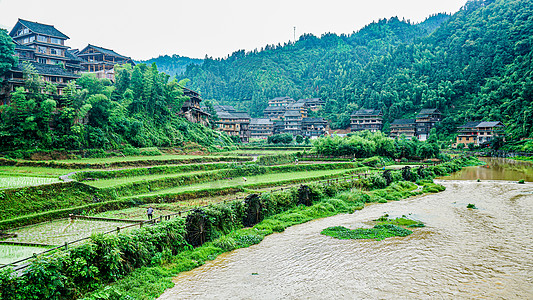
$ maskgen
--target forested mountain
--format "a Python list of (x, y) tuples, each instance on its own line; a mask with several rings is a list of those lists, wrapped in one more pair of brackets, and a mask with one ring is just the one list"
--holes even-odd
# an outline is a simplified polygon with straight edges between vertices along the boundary
[(198, 59), (181, 56), (175, 54), (171, 56), (166, 55), (144, 61), (136, 61), (136, 63), (144, 63), (150, 66), (152, 63), (156, 63), (158, 70), (167, 74), (173, 77), (180, 75), (184, 73), (188, 65), (193, 64), (200, 65), (203, 61), (202, 59)]
[(312, 35), (304, 35), (296, 43), (274, 46), (251, 52), (238, 51), (224, 59), (206, 59), (202, 65), (191, 65), (180, 78), (190, 78), (189, 86), (202, 93), (203, 97), (250, 111), (253, 116), (260, 116), (270, 97), (289, 96), (295, 98), (320, 97), (327, 101), (322, 114), (331, 120), (334, 128), (343, 128), (348, 125), (350, 112), (360, 107), (382, 109), (387, 123), (396, 118), (409, 118), (422, 108), (438, 108), (446, 115), (438, 130), (444, 137), (459, 124), (472, 120), (501, 120), (506, 124), (509, 138), (533, 136), (533, 84), (531, 80), (533, 33), (533, 3), (528, 0), (480, 0), (469, 2), (458, 12), (451, 16), (440, 14), (431, 17), (421, 24), (414, 24), (394, 18), (373, 23), (350, 35), (326, 34), (319, 38)]

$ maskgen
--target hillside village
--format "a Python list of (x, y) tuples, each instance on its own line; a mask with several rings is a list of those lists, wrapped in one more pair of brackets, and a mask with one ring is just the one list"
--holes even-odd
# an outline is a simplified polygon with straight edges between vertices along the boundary
[[(24, 85), (24, 75), (23, 62), (31, 65), (47, 84), (56, 86), (56, 97), (60, 97), (68, 83), (77, 79), (84, 73), (94, 74), (99, 79), (115, 80), (114, 66), (124, 64), (136, 65), (130, 57), (119, 54), (112, 50), (90, 44), (81, 50), (71, 49), (65, 44), (69, 37), (51, 25), (19, 19), (9, 34), (15, 43), (15, 55), (19, 61), (18, 65), (12, 68), (5, 79), (7, 83), (0, 92), (1, 103), (8, 104), (9, 96), (16, 88)], [(320, 136), (335, 135), (343, 136), (351, 132), (367, 130), (374, 132), (383, 130), (383, 112), (378, 109), (360, 109), (351, 113), (350, 127), (345, 130), (332, 130), (325, 118), (316, 116), (325, 103), (321, 98), (295, 99), (285, 96), (268, 100), (268, 105), (263, 111), (263, 118), (251, 118), (248, 112), (238, 111), (229, 105), (215, 105), (216, 119), (216, 128), (232, 137), (239, 137), (234, 140), (244, 143), (255, 141), (266, 141), (269, 137), (279, 134), (288, 134), (314, 140)], [(408, 139), (416, 138), (424, 142), (436, 124), (442, 120), (442, 113), (437, 109), (421, 109), (414, 119), (395, 119), (390, 122), (390, 138), (403, 136)], [(463, 147), (469, 144), (477, 146), (486, 145), (496, 136), (503, 132), (504, 125), (499, 120), (489, 122), (469, 122), (457, 128), (459, 133), (453, 147)], [(179, 114), (191, 122), (207, 125), (214, 120), (201, 103), (202, 99), (199, 93), (187, 88), (183, 87), (184, 95), (189, 98), (183, 105)], [(42, 93), (49, 93), (44, 86)], [(312, 111), (315, 117), (308, 116)]]

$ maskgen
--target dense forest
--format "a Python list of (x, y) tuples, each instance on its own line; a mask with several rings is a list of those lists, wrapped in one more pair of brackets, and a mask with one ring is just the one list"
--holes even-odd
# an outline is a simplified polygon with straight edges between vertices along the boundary
[(144, 61), (134, 61), (137, 63), (143, 63), (149, 65), (156, 63), (158, 70), (171, 76), (172, 78), (178, 75), (182, 75), (185, 71), (188, 65), (193, 64), (199, 65), (203, 63), (203, 59), (198, 59), (181, 56), (175, 54), (171, 56), (167, 55), (162, 55), (156, 58), (154, 58)]
[(320, 38), (309, 34), (301, 36), (297, 42), (270, 46), (249, 52), (237, 51), (225, 59), (206, 58), (202, 65), (190, 65), (179, 79), (190, 78), (189, 86), (202, 93), (203, 97), (249, 111), (255, 117), (262, 115), (268, 99), (279, 96), (289, 96), (297, 99), (307, 97), (320, 97), (327, 102), (321, 114), (331, 121), (333, 128), (346, 128), (349, 124), (350, 113), (361, 107), (380, 109), (384, 112), (385, 128), (393, 119), (413, 117), (420, 108), (439, 108), (445, 116), (438, 129), (440, 139), (444, 139), (464, 122), (479, 120), (501, 120), (507, 127), (508, 140), (533, 136), (533, 84), (532, 80), (533, 2), (524, 0), (481, 0), (468, 2), (460, 11), (452, 15), (438, 14), (419, 24), (393, 18), (375, 22), (350, 35), (323, 34)]
[[(50, 83), (45, 83), (30, 63), (21, 63), (24, 70), (24, 87), (17, 88), (12, 94), (10, 105), (0, 105), (0, 150), (35, 149), (85, 149), (89, 148), (110, 149), (122, 149), (126, 147), (175, 146), (182, 146), (188, 142), (194, 142), (210, 148), (218, 146), (233, 145), (228, 136), (199, 124), (191, 123), (178, 115), (182, 105), (187, 98), (183, 93), (180, 83), (175, 80), (169, 80), (169, 76), (158, 71), (156, 65), (139, 64), (132, 68), (130, 65), (115, 66), (115, 83), (107, 79), (99, 80), (92, 74), (85, 74), (64, 89), (62, 95), (58, 95), (56, 86)], [(8, 58), (13, 54), (12, 42), (5, 31), (0, 31), (0, 47), (8, 53), (3, 60), (7, 66), (2, 71), (9, 70)]]

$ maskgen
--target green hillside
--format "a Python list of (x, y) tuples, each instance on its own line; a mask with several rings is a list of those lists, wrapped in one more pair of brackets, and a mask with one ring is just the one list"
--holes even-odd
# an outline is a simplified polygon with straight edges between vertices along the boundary
[(270, 97), (287, 96), (295, 98), (320, 97), (327, 101), (321, 113), (330, 119), (334, 128), (348, 127), (350, 113), (359, 107), (382, 109), (387, 123), (396, 118), (412, 117), (420, 108), (438, 107), (446, 116), (438, 129), (445, 136), (457, 125), (470, 120), (502, 120), (507, 126), (507, 133), (512, 140), (533, 135), (533, 115), (531, 69), (533, 34), (532, 2), (521, 0), (469, 1), (459, 12), (451, 16), (443, 14), (434, 15), (421, 24), (415, 24), (396, 18), (375, 22), (350, 35), (326, 34), (319, 38), (312, 35), (304, 35), (295, 43), (267, 46), (263, 49), (251, 52), (237, 51), (225, 59), (206, 59), (202, 65), (190, 66), (181, 77), (191, 79), (189, 86), (201, 92), (203, 97), (250, 111), (253, 116), (260, 116)]
[(198, 59), (181, 56), (175, 54), (171, 56), (167, 55), (162, 55), (156, 58), (154, 58), (144, 61), (136, 61), (136, 63), (144, 63), (150, 66), (152, 63), (156, 63), (158, 70), (171, 76), (171, 77), (175, 77), (176, 75), (180, 75), (184, 73), (188, 65), (193, 64), (197, 65), (202, 64), (203, 60), (202, 59)]

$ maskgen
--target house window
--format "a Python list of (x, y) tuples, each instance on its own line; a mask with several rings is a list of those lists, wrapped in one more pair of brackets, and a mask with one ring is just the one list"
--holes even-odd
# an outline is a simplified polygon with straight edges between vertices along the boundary
[(56, 44), (61, 44), (61, 40), (57, 38), (53, 38), (52, 36), (51, 41), (51, 43)]
[(47, 62), (47, 59), (45, 58), (38, 58), (38, 62), (44, 64), (48, 63)]
[(38, 48), (38, 52), (41, 53), (46, 53), (47, 48), (42, 46), (39, 46)]
[(37, 36), (37, 40), (41, 42), (46, 42), (48, 41), (47, 37), (43, 36), (39, 36), (41, 35)]
[(61, 51), (60, 49), (50, 48), (50, 54), (57, 55), (61, 55)]

